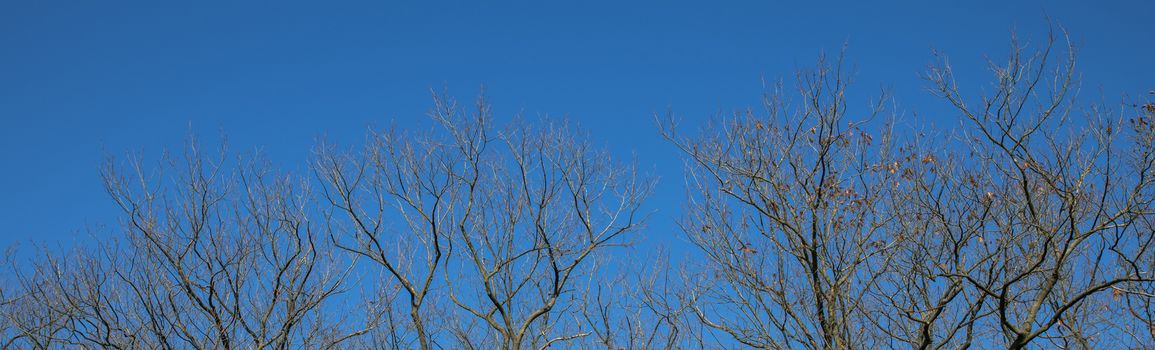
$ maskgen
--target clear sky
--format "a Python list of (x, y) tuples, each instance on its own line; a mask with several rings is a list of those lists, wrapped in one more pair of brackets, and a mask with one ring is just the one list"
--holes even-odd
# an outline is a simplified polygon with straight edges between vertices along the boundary
[[(179, 148), (190, 127), (210, 142), (223, 131), (235, 151), (260, 148), (282, 168), (300, 170), (320, 137), (345, 145), (359, 145), (368, 126), (396, 124), (411, 128), (428, 127), (423, 113), (430, 107), (429, 88), (448, 88), (450, 93), (469, 100), (484, 83), (497, 113), (568, 116), (622, 156), (636, 155), (641, 165), (663, 179), (650, 208), (658, 211), (650, 232), (665, 240), (681, 199), (682, 163), (672, 147), (661, 141), (653, 126), (653, 114), (673, 110), (690, 124), (718, 113), (757, 104), (763, 78), (789, 77), (794, 69), (810, 66), (820, 51), (835, 52), (847, 41), (858, 87), (868, 92), (885, 86), (895, 91), (900, 110), (911, 124), (946, 126), (957, 124), (957, 118), (924, 91), (919, 75), (931, 60), (932, 47), (946, 52), (959, 68), (964, 83), (985, 83), (984, 59), (1004, 55), (1012, 31), (1033, 40), (1046, 30), (1046, 15), (1069, 30), (1080, 51), (1083, 97), (1118, 102), (1126, 94), (1139, 98), (1155, 88), (1155, 1), (872, 1), (718, 2), (534, 1), (488, 5), (425, 1), (344, 2), (218, 1), (0, 1), (0, 246), (31, 241), (67, 243), (84, 236), (84, 228), (115, 223), (114, 209), (99, 184), (98, 167), (105, 155), (141, 150), (154, 156), (165, 148)], [(865, 92), (850, 99), (864, 104), (873, 96)]]

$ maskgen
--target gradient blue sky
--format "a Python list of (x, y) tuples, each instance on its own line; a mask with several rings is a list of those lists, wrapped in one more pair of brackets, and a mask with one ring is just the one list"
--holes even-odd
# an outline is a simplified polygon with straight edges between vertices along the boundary
[[(949, 127), (958, 119), (924, 91), (919, 75), (931, 60), (932, 47), (947, 52), (958, 67), (964, 83), (985, 83), (984, 58), (1003, 55), (1012, 29), (1033, 40), (1046, 30), (1045, 15), (1069, 29), (1079, 48), (1084, 97), (1117, 102), (1126, 94), (1140, 98), (1155, 87), (1155, 1), (936, 1), (690, 2), (524, 2), (492, 4), (405, 1), (385, 2), (346, 2), (238, 1), (224, 2), (20, 1), (0, 1), (0, 246), (32, 241), (65, 243), (85, 238), (85, 228), (115, 223), (115, 211), (99, 184), (98, 167), (105, 155), (141, 150), (154, 156), (164, 148), (179, 148), (190, 127), (210, 142), (223, 130), (234, 150), (261, 149), (284, 169), (302, 169), (312, 147), (321, 136), (342, 145), (358, 145), (369, 125), (427, 128), (424, 112), (430, 107), (429, 88), (444, 88), (466, 100), (484, 83), (498, 114), (567, 115), (616, 152), (636, 155), (643, 166), (663, 179), (650, 208), (658, 211), (651, 233), (667, 233), (682, 196), (681, 157), (654, 132), (653, 114), (671, 109), (691, 124), (717, 113), (758, 103), (762, 78), (789, 77), (795, 68), (811, 66), (820, 50), (835, 51), (849, 41), (848, 59), (855, 69), (857, 86), (867, 93), (886, 86), (896, 92), (899, 110), (911, 124)], [(865, 104), (873, 95), (865, 93), (850, 98)]]

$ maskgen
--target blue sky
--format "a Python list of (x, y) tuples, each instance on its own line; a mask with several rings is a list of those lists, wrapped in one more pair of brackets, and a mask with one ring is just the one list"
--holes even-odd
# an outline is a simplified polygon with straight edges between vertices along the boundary
[(89, 1), (0, 1), (0, 246), (32, 241), (65, 243), (85, 238), (85, 228), (115, 224), (115, 210), (100, 186), (98, 168), (105, 155), (141, 151), (154, 156), (166, 148), (178, 148), (190, 129), (210, 142), (223, 131), (234, 151), (260, 149), (282, 168), (302, 170), (311, 148), (323, 137), (342, 145), (358, 145), (369, 125), (428, 128), (424, 113), (430, 107), (429, 88), (448, 88), (450, 93), (467, 100), (484, 84), (498, 114), (567, 116), (621, 156), (636, 155), (641, 165), (663, 180), (650, 206), (656, 212), (650, 235), (664, 241), (683, 195), (681, 157), (655, 133), (653, 114), (672, 110), (692, 125), (714, 114), (757, 104), (764, 78), (790, 77), (794, 69), (810, 66), (820, 51), (837, 52), (845, 41), (860, 93), (850, 99), (865, 104), (880, 87), (891, 88), (897, 96), (898, 110), (910, 125), (948, 127), (957, 124), (957, 117), (926, 93), (919, 75), (931, 60), (932, 47), (950, 55), (965, 83), (984, 84), (984, 59), (1004, 55), (1012, 30), (1025, 39), (1037, 39), (1046, 29), (1046, 15), (1069, 30), (1080, 51), (1083, 97), (1117, 103), (1126, 94), (1138, 99), (1155, 88), (1154, 1), (1028, 1), (890, 2), (850, 1), (798, 2), (508, 2), (496, 4), (403, 1), (389, 2), (93, 2)]

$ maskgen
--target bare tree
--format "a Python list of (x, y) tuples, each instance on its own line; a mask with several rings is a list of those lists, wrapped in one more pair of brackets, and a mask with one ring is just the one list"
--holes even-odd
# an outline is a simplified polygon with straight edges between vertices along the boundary
[(798, 73), (793, 84), (775, 83), (758, 107), (707, 122), (699, 133), (688, 136), (672, 121), (659, 121), (659, 132), (687, 158), (685, 215), (676, 223), (696, 252), (684, 261), (632, 248), (649, 215), (642, 206), (654, 189), (654, 180), (639, 173), (634, 162), (620, 162), (566, 122), (547, 119), (527, 122), (518, 116), (501, 123), (483, 97), (469, 108), (435, 92), (429, 132), (371, 131), (364, 147), (345, 151), (326, 144), (318, 147), (306, 179), (278, 172), (260, 158), (203, 152), (195, 140), (153, 169), (138, 158), (109, 162), (102, 172), (105, 188), (121, 212), (122, 226), (92, 235), (95, 244), (63, 250), (41, 249), (28, 265), (9, 254), (8, 273), (0, 274), (0, 349), (110, 348), (221, 349), (357, 348), (374, 349), (661, 349), (746, 347), (768, 349), (1154, 348), (1155, 337), (1155, 104), (1144, 102), (1113, 111), (1078, 97), (1074, 47), (1052, 33), (1033, 51), (1013, 40), (1006, 62), (990, 63), (995, 82), (980, 95), (959, 87), (952, 66), (941, 56), (925, 76), (932, 90), (961, 121), (958, 129), (900, 128), (887, 95), (855, 104), (842, 56)]
[(12, 260), (14, 249), (6, 251), (7, 264), (10, 269), (6, 274), (0, 292), (0, 345), (0, 349), (32, 348), (37, 349), (47, 349), (63, 345), (58, 335), (66, 326), (68, 318), (73, 314), (71, 309), (56, 307), (59, 297), (50, 286), (59, 273), (47, 264), (38, 264), (29, 268)]
[[(126, 174), (118, 162), (110, 161), (104, 172), (105, 187), (124, 214), (124, 239), (109, 239), (73, 253), (68, 257), (49, 255), (26, 277), (20, 277), (23, 293), (14, 303), (37, 311), (5, 313), (18, 326), (20, 336), (12, 339), (35, 349), (63, 346), (114, 348), (275, 349), (336, 346), (361, 332), (350, 326), (329, 300), (340, 291), (347, 264), (338, 264), (324, 240), (318, 240), (320, 226), (310, 221), (309, 190), (289, 177), (271, 173), (265, 163), (245, 161), (231, 168), (223, 150), (217, 158), (207, 158), (192, 141), (181, 159), (167, 158), (160, 171), (146, 171), (141, 161), (127, 163), (132, 169)], [(20, 317), (46, 314), (48, 322)]]
[[(1124, 303), (1127, 307), (1107, 317), (1117, 325), (1124, 340), (1131, 343), (1143, 344), (1149, 347), (1155, 346), (1155, 283), (1130, 282), (1112, 286), (1110, 304)], [(1147, 157), (1146, 153), (1151, 152), (1150, 146), (1155, 143), (1155, 104), (1150, 98), (1155, 95), (1155, 91), (1151, 91), (1145, 102), (1134, 106), (1140, 110), (1136, 117), (1128, 118), (1127, 124), (1134, 128), (1136, 143), (1141, 146), (1137, 150), (1140, 159)], [(1143, 215), (1136, 220), (1137, 232), (1155, 232), (1155, 224), (1150, 215)], [(1139, 258), (1132, 267), (1149, 273), (1155, 270), (1155, 259), (1148, 256)]]
[(1113, 117), (1097, 107), (1079, 108), (1075, 85), (1075, 52), (1073, 45), (1056, 46), (1054, 36), (1048, 36), (1039, 51), (1033, 55), (1015, 43), (1005, 64), (992, 66), (995, 78), (993, 91), (974, 102), (963, 96), (945, 59), (927, 75), (935, 92), (959, 111), (969, 126), (961, 136), (969, 146), (958, 186), (967, 193), (953, 199), (966, 204), (943, 212), (968, 218), (947, 223), (943, 229), (960, 233), (958, 247), (962, 252), (957, 267), (935, 272), (948, 279), (962, 280), (976, 292), (968, 300), (987, 303), (993, 318), (988, 325), (995, 334), (1001, 334), (1007, 348), (1018, 349), (1034, 344), (1091, 349), (1099, 344), (1118, 344), (1104, 309), (1119, 309), (1121, 304), (1108, 298), (1119, 288), (1149, 288), (1155, 279), (1150, 263), (1155, 260), (1155, 233), (1144, 223), (1150, 219), (1153, 198), (1151, 169), (1155, 162), (1149, 128), (1142, 118), (1129, 124), (1120, 117)]
[(848, 118), (847, 81), (841, 59), (829, 64), (822, 60), (815, 71), (799, 72), (796, 92), (785, 91), (780, 84), (764, 98), (761, 114), (753, 110), (742, 111), (727, 119), (709, 124), (698, 138), (682, 138), (671, 123), (663, 125), (662, 134), (690, 158), (687, 180), (691, 195), (681, 227), (692, 243), (702, 250), (706, 263), (691, 279), (698, 281), (694, 314), (707, 326), (726, 333), (748, 347), (776, 349), (795, 348), (822, 349), (860, 348), (872, 343), (864, 317), (865, 292), (877, 287), (879, 274), (890, 261), (896, 241), (887, 231), (895, 214), (887, 209), (892, 193), (900, 189), (901, 177), (889, 134), (873, 135), (861, 127), (864, 123), (881, 117), (881, 103), (876, 103), (862, 121)]
[[(652, 181), (639, 177), (633, 166), (617, 164), (563, 124), (545, 123), (538, 129), (516, 120), (503, 130), (494, 127), (490, 106), (479, 97), (474, 113), (464, 112), (453, 100), (435, 94), (435, 107), (430, 114), (440, 129), (430, 136), (414, 136), (389, 132), (374, 133), (366, 150), (358, 156), (322, 152), (315, 171), (326, 181), (327, 198), (345, 218), (346, 242), (339, 245), (345, 250), (377, 262), (386, 271), (386, 279), (398, 283), (406, 295), (412, 337), (422, 349), (447, 346), (470, 348), (543, 348), (588, 336), (591, 332), (579, 323), (576, 312), (585, 294), (576, 292), (598, 268), (593, 257), (610, 247), (626, 244), (625, 234), (638, 230), (642, 221), (640, 206), (652, 189)], [(429, 295), (436, 295), (438, 316), (425, 309)], [(440, 272), (442, 285), (435, 278)]]
[(762, 114), (747, 110), (708, 125), (698, 137), (681, 137), (672, 123), (663, 124), (662, 134), (690, 158), (687, 180), (691, 193), (681, 229), (706, 257), (701, 269), (686, 279), (700, 282), (693, 290), (693, 312), (699, 322), (749, 347), (831, 349), (878, 347), (933, 349), (1005, 346), (1012, 349), (1046, 347), (1097, 348), (1108, 344), (1150, 348), (1150, 310), (1155, 234), (1150, 225), (1153, 157), (1150, 118), (1126, 120), (1091, 104), (1081, 109), (1076, 93), (1073, 46), (1058, 46), (1050, 35), (1035, 55), (1015, 42), (1005, 64), (990, 64), (996, 80), (990, 92), (972, 103), (957, 85), (945, 58), (927, 74), (933, 91), (963, 116), (963, 128), (957, 131), (894, 131), (891, 123), (871, 123), (876, 117), (850, 121), (840, 61), (799, 75), (797, 102), (779, 86), (765, 98)]
[(583, 297), (582, 320), (590, 327), (592, 340), (581, 344), (583, 349), (663, 349), (706, 348), (708, 344), (701, 331), (701, 326), (689, 317), (692, 306), (685, 280), (681, 279), (687, 273), (670, 265), (670, 260), (664, 251), (658, 254), (637, 254), (610, 280), (585, 291), (588, 295)]
[(158, 170), (147, 170), (142, 161), (110, 162), (103, 172), (105, 187), (123, 214), (123, 231), (65, 255), (49, 251), (28, 268), (12, 262), (13, 274), (0, 291), (0, 324), (5, 348), (276, 348), (544, 348), (592, 343), (594, 327), (581, 318), (606, 268), (609, 248), (627, 246), (645, 219), (640, 205), (652, 190), (653, 181), (638, 175), (635, 165), (618, 163), (564, 123), (545, 122), (534, 128), (515, 120), (506, 128), (495, 128), (489, 106), (479, 99), (477, 112), (467, 114), (451, 100), (438, 96), (432, 116), (440, 130), (425, 137), (395, 132), (373, 133), (363, 152), (342, 153), (322, 146), (311, 168), (321, 186), (319, 206), (308, 181), (273, 172), (265, 161), (228, 158), (223, 150), (215, 157), (206, 156), (194, 140), (180, 157), (166, 157)]
[[(382, 283), (382, 289), (389, 289), (394, 282), (405, 295), (405, 308), (395, 307), (396, 297), (368, 298), (389, 312), (384, 316), (391, 321), (388, 331), (378, 334), (375, 346), (387, 348), (412, 348), (415, 343), (423, 349), (433, 348), (427, 310), (423, 310), (439, 269), (443, 267), (449, 243), (446, 231), (453, 223), (459, 179), (453, 178), (450, 168), (457, 166), (444, 150), (433, 145), (425, 149), (417, 148), (404, 137), (389, 133), (372, 134), (363, 154), (340, 154), (330, 148), (321, 148), (312, 170), (323, 183), (323, 194), (334, 210), (328, 214), (329, 224), (345, 234), (332, 239), (341, 250), (375, 262), (386, 271), (388, 281)], [(395, 312), (407, 312), (407, 323), (396, 323)], [(393, 293), (384, 292), (381, 296), (389, 296)]]

